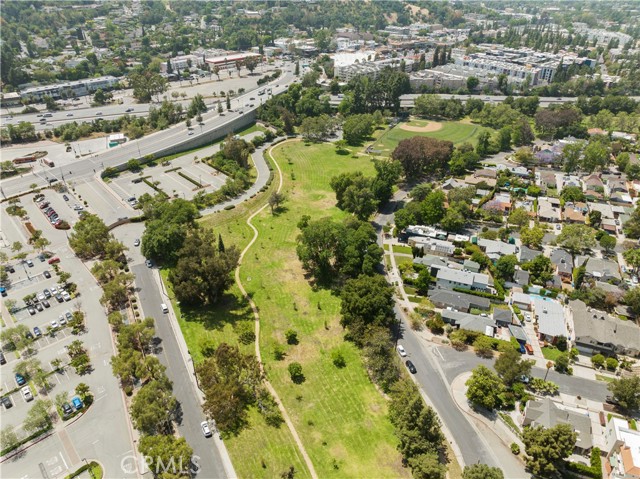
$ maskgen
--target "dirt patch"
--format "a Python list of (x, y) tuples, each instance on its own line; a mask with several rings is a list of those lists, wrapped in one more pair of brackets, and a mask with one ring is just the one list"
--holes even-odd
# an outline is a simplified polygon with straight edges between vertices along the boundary
[(417, 132), (434, 132), (442, 129), (443, 127), (442, 123), (436, 122), (430, 122), (424, 126), (414, 126), (407, 124), (403, 124), (398, 127), (406, 131)]

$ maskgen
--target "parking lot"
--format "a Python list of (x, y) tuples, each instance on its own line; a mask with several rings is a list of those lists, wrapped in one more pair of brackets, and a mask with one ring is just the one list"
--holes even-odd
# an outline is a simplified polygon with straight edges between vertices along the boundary
[(108, 225), (113, 223), (123, 217), (130, 217), (134, 215), (134, 210), (123, 201), (121, 196), (117, 195), (104, 184), (101, 180), (96, 179), (92, 179), (87, 181), (82, 181), (72, 184), (75, 190), (75, 194), (81, 197), (83, 202), (87, 201), (86, 211), (96, 214)]
[[(141, 173), (132, 173), (126, 172), (111, 180), (108, 184), (115, 193), (125, 200), (131, 197), (139, 198), (144, 192), (154, 195), (158, 193), (141, 179), (144, 178), (171, 197), (177, 197), (191, 199), (200, 191), (209, 193), (220, 189), (228, 178), (223, 174), (203, 163), (197, 162), (194, 158), (198, 156), (192, 154), (172, 160), (170, 165), (145, 168)], [(201, 189), (195, 183), (203, 185)], [(205, 155), (199, 152), (201, 157)]]

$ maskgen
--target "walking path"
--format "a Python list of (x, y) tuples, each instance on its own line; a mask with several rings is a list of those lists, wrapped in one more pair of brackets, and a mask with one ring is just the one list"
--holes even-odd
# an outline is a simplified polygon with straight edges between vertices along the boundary
[[(238, 266), (235, 271), (235, 280), (243, 296), (249, 303), (252, 309), (255, 320), (255, 353), (261, 368), (264, 372), (259, 343), (260, 335), (260, 318), (258, 308), (246, 291), (240, 279), (240, 268), (244, 257), (254, 243), (258, 239), (259, 232), (252, 223), (252, 219), (264, 210), (269, 205), (266, 203), (250, 215), (246, 222), (249, 227), (253, 230), (254, 236), (241, 253)], [(275, 389), (265, 375), (264, 380), (266, 386), (271, 395), (273, 396), (301, 454), (313, 479), (318, 479), (318, 477), (311, 460), (286, 410)], [(278, 172), (279, 180), (278, 186), (276, 191), (279, 193), (283, 185), (283, 177), (279, 165), (272, 156), (273, 160)], [(275, 145), (269, 148), (269, 154), (270, 154)]]

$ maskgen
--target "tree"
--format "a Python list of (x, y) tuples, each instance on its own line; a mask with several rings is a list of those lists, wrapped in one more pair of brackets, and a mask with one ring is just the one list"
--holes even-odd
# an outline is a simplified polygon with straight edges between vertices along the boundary
[(520, 239), (524, 245), (538, 249), (540, 248), (546, 231), (537, 224), (532, 227), (523, 226), (520, 231)]
[(231, 110), (231, 100), (229, 95), (227, 92), (226, 97), (226, 108), (227, 110)]
[(11, 250), (14, 252), (19, 252), (23, 247), (22, 243), (19, 241), (14, 241), (11, 246)]
[(393, 294), (393, 289), (380, 274), (372, 277), (362, 275), (355, 279), (348, 279), (341, 291), (341, 317), (340, 324), (349, 331), (349, 337), (357, 344), (362, 345), (366, 329), (370, 326), (389, 326), (395, 317), (393, 309), (394, 305)]
[(597, 169), (603, 170), (609, 163), (610, 154), (608, 149), (604, 144), (599, 141), (590, 141), (584, 150), (582, 162), (582, 167), (586, 172), (591, 173)]
[(557, 372), (562, 373), (568, 373), (569, 371), (570, 358), (568, 353), (565, 352), (558, 355), (554, 363), (554, 367)]
[(573, 451), (577, 437), (577, 434), (572, 430), (572, 426), (568, 424), (559, 424), (551, 428), (547, 429), (541, 426), (533, 428), (525, 428), (522, 436), (525, 447), (527, 468), (534, 474), (546, 477), (552, 477), (558, 474), (563, 467), (565, 459), (569, 457)]
[(591, 359), (592, 365), (596, 368), (603, 368), (605, 365), (605, 361), (606, 361), (605, 357), (601, 354), (597, 354), (591, 357)]
[(401, 140), (392, 153), (392, 158), (402, 164), (405, 175), (409, 181), (427, 171), (432, 172), (442, 169), (445, 169), (453, 151), (453, 143), (428, 137), (423, 137), (417, 136), (412, 138)]
[(627, 264), (631, 266), (636, 273), (640, 267), (640, 248), (630, 248), (623, 252), (623, 257)]
[(515, 208), (509, 215), (508, 219), (508, 223), (520, 227), (522, 227), (529, 224), (530, 219), (529, 212), (523, 208)]
[(456, 233), (461, 231), (464, 227), (466, 223), (466, 219), (463, 215), (458, 209), (454, 208), (450, 208), (446, 210), (445, 215), (440, 222), (440, 226), (446, 231)]
[(617, 239), (613, 236), (608, 234), (603, 234), (600, 239), (599, 242), (600, 245), (604, 250), (608, 252), (612, 252), (614, 249), (617, 243)]
[(183, 437), (177, 438), (171, 435), (142, 435), (139, 444), (139, 451), (145, 458), (149, 458), (148, 466), (156, 478), (163, 479), (172, 479), (185, 477), (189, 477), (191, 467), (191, 459), (193, 455), (193, 450)]
[(0, 435), (0, 449), (5, 450), (12, 449), (18, 445), (19, 441), (17, 435), (14, 430), (14, 426), (9, 425), (1, 430)]
[(154, 96), (158, 96), (165, 92), (167, 87), (167, 80), (158, 73), (147, 70), (142, 71), (138, 70), (129, 75), (129, 83), (133, 90), (133, 97), (141, 103), (149, 103)]
[(69, 244), (74, 251), (76, 255), (83, 259), (88, 259), (103, 256), (106, 250), (106, 246), (112, 237), (105, 223), (97, 215), (91, 214), (85, 214), (74, 226), (73, 231), (69, 238)]
[(302, 365), (298, 362), (293, 362), (288, 365), (288, 370), (291, 379), (294, 383), (298, 383), (304, 381), (304, 377)]
[(518, 258), (514, 255), (505, 255), (500, 258), (495, 264), (496, 270), (500, 279), (507, 280), (511, 280), (515, 272), (515, 267), (518, 263)]
[(426, 296), (428, 292), (429, 286), (432, 280), (429, 270), (430, 269), (424, 268), (418, 272), (418, 277), (414, 281), (414, 285), (417, 291), (421, 295)]
[(359, 115), (350, 115), (345, 121), (343, 125), (343, 137), (349, 145), (358, 145), (363, 141), (370, 136), (373, 130), (374, 124), (373, 116), (369, 114), (361, 114)]
[(177, 404), (176, 399), (173, 397), (171, 384), (168, 380), (158, 381), (153, 380), (144, 385), (133, 398), (130, 411), (133, 424), (141, 433), (150, 435), (163, 434), (168, 434), (172, 432), (172, 420)]
[(579, 224), (570, 224), (564, 226), (556, 241), (574, 256), (595, 246), (595, 233), (593, 229), (585, 225)]
[(374, 166), (376, 171), (376, 175), (371, 184), (371, 189), (378, 202), (379, 207), (387, 204), (393, 194), (393, 188), (395, 184), (399, 179), (402, 173), (402, 167), (398, 162), (387, 160), (374, 160)]
[(621, 408), (629, 412), (637, 412), (640, 407), (640, 377), (636, 376), (632, 376), (627, 378), (622, 378), (616, 379), (608, 384), (608, 388), (614, 397), (618, 402)]
[(271, 209), (272, 216), (274, 212), (279, 210), (281, 205), (283, 204), (287, 197), (282, 193), (277, 192), (273, 192), (268, 199), (268, 203)]
[(475, 152), (482, 158), (488, 154), (489, 149), (490, 135), (487, 130), (482, 130), (478, 136)]
[(507, 348), (494, 363), (494, 368), (506, 386), (510, 387), (523, 376), (529, 376), (532, 367), (535, 361), (531, 360), (523, 360), (519, 352), (514, 348)]
[(592, 228), (599, 229), (601, 225), (602, 221), (602, 213), (599, 211), (595, 210), (591, 210), (588, 215), (588, 220), (589, 224)]
[(467, 78), (467, 80), (466, 84), (467, 88), (470, 92), (476, 89), (476, 88), (479, 84), (479, 79), (473, 76), (471, 76)]
[(196, 94), (191, 101), (187, 109), (187, 113), (188, 117), (194, 117), (198, 115), (207, 111), (207, 107), (201, 94)]
[(497, 145), (500, 151), (508, 151), (511, 149), (512, 135), (512, 130), (510, 126), (505, 126), (498, 131), (497, 136)]
[(516, 152), (514, 156), (514, 160), (518, 163), (524, 166), (528, 166), (532, 164), (535, 160), (535, 158), (531, 149), (532, 148), (524, 147), (523, 148), (519, 148)]
[(562, 151), (563, 171), (567, 173), (571, 173), (576, 171), (580, 166), (582, 155), (584, 148), (584, 142), (580, 141), (568, 144), (563, 147)]
[(566, 186), (561, 190), (560, 196), (565, 202), (569, 203), (581, 202), (585, 201), (585, 195), (581, 187), (577, 186)]
[(218, 250), (214, 235), (211, 230), (203, 231), (192, 229), (187, 236), (181, 248), (178, 252), (176, 266), (169, 272), (169, 280), (172, 284), (178, 300), (186, 304), (214, 304), (222, 293), (228, 289), (233, 282), (231, 273), (237, 266), (240, 254), (235, 247), (227, 247), (223, 253)]
[(504, 475), (501, 469), (495, 467), (491, 467), (484, 464), (475, 464), (470, 466), (466, 466), (464, 469), (462, 479), (504, 479)]
[(439, 223), (446, 214), (445, 203), (446, 198), (444, 193), (440, 190), (435, 190), (428, 194), (426, 198), (420, 203), (421, 215), (424, 223), (428, 225), (433, 225)]
[(500, 406), (501, 402), (499, 396), (502, 392), (504, 387), (498, 375), (483, 365), (480, 365), (473, 369), (471, 377), (466, 381), (467, 391), (466, 395), (468, 400), (472, 403), (474, 407), (481, 407), (492, 410)]
[(309, 116), (303, 119), (300, 125), (299, 130), (302, 136), (307, 140), (315, 142), (324, 141), (329, 135), (333, 129), (334, 125), (332, 120), (327, 114), (323, 114), (317, 117)]
[(438, 456), (434, 452), (429, 454), (421, 454), (410, 458), (408, 462), (411, 469), (412, 477), (415, 479), (445, 479), (447, 470), (445, 465), (440, 462)]
[(260, 61), (258, 57), (250, 57), (245, 60), (244, 65), (250, 72), (250, 74), (253, 74)]
[(34, 433), (49, 428), (51, 425), (51, 409), (53, 405), (52, 401), (48, 399), (36, 399), (23, 422), (23, 429), (29, 433)]
[(518, 147), (526, 146), (531, 144), (535, 138), (535, 136), (527, 119), (523, 118), (517, 121), (512, 127), (512, 140), (514, 145)]

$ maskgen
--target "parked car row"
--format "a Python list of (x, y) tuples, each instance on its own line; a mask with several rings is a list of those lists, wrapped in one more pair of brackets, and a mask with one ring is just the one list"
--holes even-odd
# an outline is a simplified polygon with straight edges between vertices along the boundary
[(58, 303), (61, 303), (71, 301), (71, 295), (61, 287), (53, 286), (50, 288), (46, 288), (34, 298), (25, 302), (28, 311), (30, 315), (34, 315), (38, 312), (40, 312), (47, 308), (52, 307), (48, 299), (55, 298)]
[(36, 201), (36, 202), (43, 213), (54, 227), (62, 223), (62, 219), (60, 218), (58, 214), (46, 199), (44, 196), (40, 196)]

